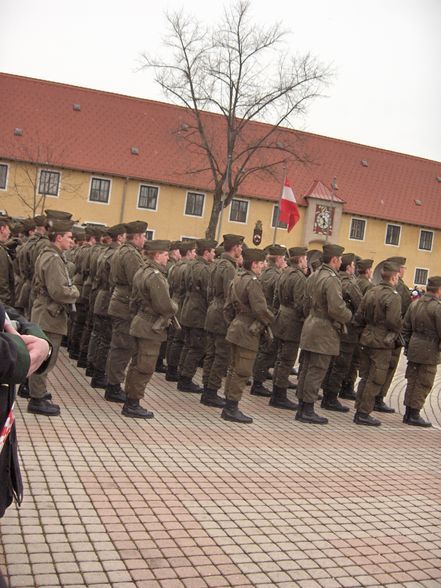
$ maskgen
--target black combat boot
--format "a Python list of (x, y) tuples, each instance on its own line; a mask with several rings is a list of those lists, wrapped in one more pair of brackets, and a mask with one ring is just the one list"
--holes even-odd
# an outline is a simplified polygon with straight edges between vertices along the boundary
[(99, 370), (95, 370), (94, 374), (92, 377), (90, 384), (93, 388), (101, 388), (105, 389), (107, 386), (107, 381), (104, 372)]
[(381, 425), (381, 421), (370, 415), (366, 413), (358, 412), (356, 412), (354, 416), (353, 422), (360, 425), (373, 426), (379, 426)]
[(432, 427), (432, 423), (428, 421), (426, 421), (420, 416), (420, 412), (419, 409), (417, 409), (409, 408), (409, 414), (406, 424), (421, 427), (427, 428)]
[(52, 402), (46, 398), (34, 399), (36, 398), (30, 398), (27, 409), (27, 413), (37, 414), (47, 416), (58, 416), (60, 413), (60, 407)]
[(30, 398), (30, 395), (28, 381), (27, 379), (24, 383), (20, 384), (19, 389), (18, 387), (17, 395), (23, 398)]
[(339, 395), (340, 398), (350, 400), (356, 400), (356, 394), (354, 390), (350, 384), (345, 384), (347, 385), (343, 385)]
[(406, 406), (405, 409), (405, 414), (403, 416), (403, 423), (407, 423), (407, 422), (409, 418), (411, 408)]
[(298, 388), (298, 385), (297, 384), (292, 382), (289, 380), (288, 379), (288, 384), (287, 388), (290, 389), (294, 390)]
[(375, 399), (374, 409), (373, 410), (377, 412), (388, 413), (395, 413), (395, 409), (387, 405), (384, 401), (383, 397), (379, 396), (376, 396)]
[(178, 382), (179, 380), (179, 376), (177, 370), (177, 368), (173, 366), (168, 366), (166, 372), (165, 379), (168, 381), (174, 382)]
[(179, 377), (179, 379), (177, 383), (177, 389), (182, 392), (191, 393), (202, 393), (203, 389), (189, 378)]
[(80, 355), (78, 350), (70, 349), (69, 352), (69, 358), (73, 360), (78, 360)]
[(312, 402), (309, 403), (303, 402), (301, 404), (301, 408), (299, 408), (297, 413), (295, 419), (301, 422), (311, 424), (327, 424), (329, 420), (325, 417), (322, 417), (314, 412), (314, 403)]
[(291, 410), (298, 410), (298, 405), (288, 399), (287, 394), (287, 389), (283, 388), (273, 385), (273, 392), (271, 397), (269, 401), (269, 405), (273, 407), (282, 409)]
[(200, 402), (205, 405), (219, 408), (223, 408), (226, 404), (226, 400), (218, 395), (216, 390), (211, 390), (204, 387), (204, 390), (201, 396)]
[(248, 424), (253, 422), (252, 418), (247, 416), (240, 411), (238, 407), (238, 401), (227, 400), (222, 412), (221, 417), (225, 420), (244, 424)]
[(344, 406), (337, 398), (337, 394), (332, 392), (324, 392), (322, 401), (321, 402), (321, 408), (326, 410), (345, 413), (349, 411), (349, 407)]
[(109, 402), (124, 403), (126, 402), (127, 398), (126, 394), (119, 384), (113, 385), (107, 384), (105, 389), (105, 393), (104, 398)]
[(271, 397), (272, 395), (271, 391), (264, 386), (262, 382), (260, 382), (254, 381), (251, 388), (250, 393), (252, 395), (254, 395), (264, 397)]
[(264, 379), (267, 380), (272, 380), (273, 378), (272, 374), (270, 374), (272, 373), (268, 371), (270, 370), (267, 370), (264, 376)]
[(147, 419), (154, 418), (154, 413), (145, 409), (140, 406), (139, 400), (130, 399), (126, 399), (121, 412), (124, 416), (132, 418)]
[(95, 375), (95, 371), (96, 371), (92, 364), (91, 365), (88, 361), (87, 366), (85, 371), (85, 375), (88, 377), (92, 377)]
[(167, 373), (167, 369), (163, 362), (163, 360), (158, 358), (155, 368), (155, 372), (160, 373), (166, 374)]
[(83, 355), (85, 354), (80, 354), (77, 363), (77, 367), (80, 368), (86, 368), (88, 364), (87, 363), (87, 356)]

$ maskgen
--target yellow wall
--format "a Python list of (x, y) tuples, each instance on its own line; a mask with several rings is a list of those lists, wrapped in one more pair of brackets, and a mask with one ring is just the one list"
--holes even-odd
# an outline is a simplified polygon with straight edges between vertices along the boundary
[[(187, 190), (183, 188), (160, 185), (154, 182), (143, 182), (107, 176), (111, 180), (110, 201), (106, 204), (88, 201), (92, 175), (107, 178), (101, 174), (93, 174), (52, 168), (56, 171), (62, 171), (59, 197), (47, 196), (45, 207), (70, 211), (79, 222), (97, 222), (110, 225), (123, 221), (144, 220), (148, 222), (149, 229), (154, 231), (154, 238), (178, 239), (183, 236), (202, 238), (209, 220), (212, 203), (212, 194), (206, 193), (203, 217), (185, 216), (185, 206)], [(415, 267), (430, 269), (428, 273), (441, 275), (441, 256), (435, 254), (441, 231), (434, 231), (433, 252), (418, 251), (420, 228), (396, 222), (401, 225), (400, 247), (385, 245), (386, 220), (368, 218), (364, 241), (349, 239), (351, 220), (356, 215), (342, 214), (339, 235), (335, 240), (347, 249), (363, 257), (373, 258), (376, 263), (390, 256), (399, 255), (407, 257), (406, 282), (413, 286)], [(18, 192), (31, 202), (37, 175), (35, 165), (10, 162), (1, 162), (9, 164), (7, 190), (0, 192), (0, 208), (15, 216), (28, 216), (32, 213), (19, 198)], [(274, 229), (271, 225), (274, 202), (249, 199), (247, 223), (230, 222), (230, 207), (223, 211), (222, 233), (235, 233), (244, 235), (248, 244), (252, 245), (252, 235), (256, 221), (260, 220), (263, 224), (262, 247), (272, 242)], [(159, 186), (158, 211), (150, 211), (137, 208), (140, 183)], [(277, 242), (290, 247), (303, 244), (305, 209), (300, 207), (301, 219), (290, 234), (284, 229), (277, 229)], [(320, 248), (320, 244), (315, 244), (313, 248)]]

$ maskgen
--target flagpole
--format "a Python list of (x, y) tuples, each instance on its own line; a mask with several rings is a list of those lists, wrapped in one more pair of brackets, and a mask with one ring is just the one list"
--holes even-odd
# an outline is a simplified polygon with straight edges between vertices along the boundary
[(286, 166), (284, 166), (283, 171), (284, 169), (284, 173), (282, 185), (280, 192), (278, 203), (278, 212), (275, 224), (273, 236), (273, 246), (276, 242), (276, 238), (279, 221), (280, 213), (280, 208), (283, 191), (286, 179)]

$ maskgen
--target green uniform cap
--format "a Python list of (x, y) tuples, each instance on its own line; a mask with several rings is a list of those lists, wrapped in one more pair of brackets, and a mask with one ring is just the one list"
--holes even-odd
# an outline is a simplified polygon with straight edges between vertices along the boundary
[(158, 252), (169, 251), (170, 245), (170, 241), (168, 240), (149, 240), (145, 242), (144, 247), (145, 251), (150, 252)]
[(46, 209), (45, 213), (48, 219), (67, 220), (71, 220), (72, 216), (72, 214), (67, 212), (56, 210)]
[(267, 253), (264, 250), (260, 249), (252, 248), (247, 248), (243, 253), (243, 257), (244, 261), (249, 261), (253, 262), (265, 261)]
[(293, 247), (288, 250), (289, 257), (298, 257), (305, 256), (307, 253), (307, 248), (305, 247)]
[(74, 224), (74, 221), (63, 219), (49, 218), (47, 224), (49, 232), (53, 234), (58, 233), (63, 234), (71, 231)]
[(356, 257), (354, 253), (344, 253), (346, 254), (342, 255), (342, 266), (346, 266), (345, 267), (349, 265), (356, 260)]
[(129, 235), (140, 234), (144, 233), (147, 229), (148, 225), (148, 223), (144, 221), (131, 221), (133, 222), (125, 223), (126, 229), (126, 233)]
[(244, 236), (233, 234), (227, 234), (223, 235), (223, 241), (222, 246), (225, 248), (230, 248), (236, 245), (240, 245), (242, 244), (244, 240)]
[(374, 261), (373, 259), (362, 259), (358, 261), (357, 262), (357, 269), (360, 271), (364, 271), (368, 269), (372, 268)]
[(342, 256), (343, 253), (345, 248), (339, 245), (335, 244), (325, 244), (322, 246), (323, 252), (323, 254), (328, 256), (332, 258), (333, 257), (337, 257)]
[(215, 254), (216, 258), (219, 258), (225, 251), (224, 247), (223, 246), (219, 246), (215, 248)]
[(404, 266), (406, 263), (406, 258), (404, 257), (397, 256), (393, 257), (390, 257), (385, 260), (399, 265), (400, 266)]
[(179, 248), (181, 255), (185, 256), (187, 252), (191, 250), (196, 248), (196, 244), (195, 241), (183, 241)]
[(182, 243), (182, 241), (172, 241), (171, 240), (169, 249), (170, 251), (177, 250), (181, 247)]
[(385, 260), (383, 263), (382, 268), (383, 271), (392, 272), (397, 272), (397, 274), (400, 270), (400, 264), (397, 263), (389, 260)]
[(74, 239), (78, 241), (84, 241), (86, 237), (86, 233), (83, 227), (76, 226), (72, 226), (72, 234)]
[(48, 225), (47, 224), (47, 217), (44, 215), (38, 215), (34, 217), (33, 217), (32, 221), (33, 220), (36, 226), (36, 227), (40, 227)]
[(433, 276), (429, 278), (427, 284), (428, 287), (437, 288), (441, 288), (441, 276)]
[(26, 231), (34, 230), (36, 228), (36, 224), (34, 219), (28, 218), (23, 220), (23, 230)]
[(277, 244), (273, 244), (275, 245), (270, 245), (266, 247), (265, 247), (264, 251), (265, 251), (267, 255), (278, 256), (285, 256), (287, 251), (285, 247)]
[(107, 229), (107, 232), (110, 237), (114, 238), (118, 236), (119, 235), (126, 233), (126, 225), (121, 223), (112, 226)]
[(97, 239), (101, 238), (107, 231), (107, 228), (94, 225), (87, 225), (85, 228), (85, 232), (87, 237), (94, 237)]
[(217, 245), (217, 241), (208, 239), (200, 239), (196, 240), (196, 245), (197, 249), (202, 250), (209, 250), (214, 249)]
[(25, 230), (25, 226), (23, 222), (19, 221), (17, 222), (16, 220), (11, 226), (11, 233), (13, 236), (17, 236)]

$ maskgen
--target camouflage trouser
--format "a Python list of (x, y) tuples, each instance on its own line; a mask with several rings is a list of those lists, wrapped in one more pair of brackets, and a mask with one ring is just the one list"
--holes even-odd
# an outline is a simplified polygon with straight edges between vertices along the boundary
[(43, 374), (34, 373), (29, 378), (29, 389), (31, 398), (39, 399), (44, 397), (47, 392), (47, 377), (49, 373), (55, 365), (59, 354), (59, 350), (61, 345), (62, 335), (44, 331), (52, 345), (52, 354), (47, 368)]
[(361, 378), (357, 390), (357, 397), (355, 403), (356, 410), (361, 413), (370, 414), (373, 410), (376, 396), (380, 394), (382, 388), (387, 378), (390, 367), (392, 353), (392, 349), (376, 349), (364, 347), (361, 350), (360, 376)]
[(173, 329), (170, 335), (170, 340), (167, 346), (167, 368), (177, 369), (184, 344), (184, 330), (175, 330)]
[(225, 384), (225, 396), (227, 400), (231, 400), (237, 402), (241, 400), (243, 391), (246, 386), (248, 380), (252, 373), (257, 352), (231, 344), (231, 357), (226, 379)]
[(203, 358), (205, 353), (205, 338), (206, 334), (204, 329), (184, 327), (184, 344), (179, 362), (178, 371), (181, 378), (192, 379), (196, 372), (200, 362)]
[(94, 315), (94, 324), (88, 354), (88, 360), (93, 366), (97, 370), (101, 372), (105, 371), (107, 359), (109, 352), (112, 335), (112, 323), (110, 317), (102, 315)]
[(404, 400), (404, 405), (407, 407), (419, 410), (423, 407), (425, 401), (432, 388), (437, 371), (437, 365), (430, 365), (414, 363), (409, 361), (407, 367), (405, 375), (407, 383)]
[(208, 390), (217, 391), (222, 387), (222, 380), (226, 375), (230, 359), (231, 347), (230, 343), (226, 340), (224, 335), (206, 332), (206, 350), (203, 367), (203, 384)]
[(289, 383), (289, 376), (294, 365), (298, 354), (299, 342), (280, 340), (282, 339), (277, 339), (278, 348), (277, 349), (277, 354), (273, 376), (273, 385), (282, 388), (287, 388)]
[(274, 367), (277, 355), (277, 342), (276, 338), (271, 341), (262, 336), (260, 340), (259, 349), (257, 353), (253, 369), (253, 380), (260, 383), (264, 382), (266, 378), (269, 369)]
[(330, 363), (333, 356), (303, 350), (301, 368), (298, 379), (297, 395), (300, 400), (306, 403), (315, 403), (318, 397), (320, 388)]
[(76, 303), (76, 310), (72, 325), (70, 332), (69, 350), (75, 352), (80, 352), (81, 342), (84, 326), (87, 320), (88, 306), (86, 303)]
[(160, 342), (153, 341), (148, 339), (134, 338), (134, 346), (135, 350), (132, 356), (127, 372), (124, 388), (128, 398), (136, 400), (143, 399), (145, 388), (154, 372), (161, 344)]
[(388, 371), (385, 381), (379, 392), (378, 396), (384, 399), (388, 392), (396, 371), (400, 358), (402, 347), (397, 348), (392, 350), (392, 353), (390, 359)]
[(326, 398), (336, 398), (340, 392), (345, 378), (351, 366), (351, 363), (354, 350), (354, 345), (347, 343), (341, 343), (339, 355), (332, 358), (329, 367), (322, 385), (323, 390)]
[(130, 323), (130, 319), (111, 317), (112, 325), (112, 333), (109, 353), (107, 358), (106, 371), (107, 380), (110, 385), (114, 385), (121, 384), (124, 380), (125, 370), (135, 350), (135, 344), (134, 339), (129, 333)]

